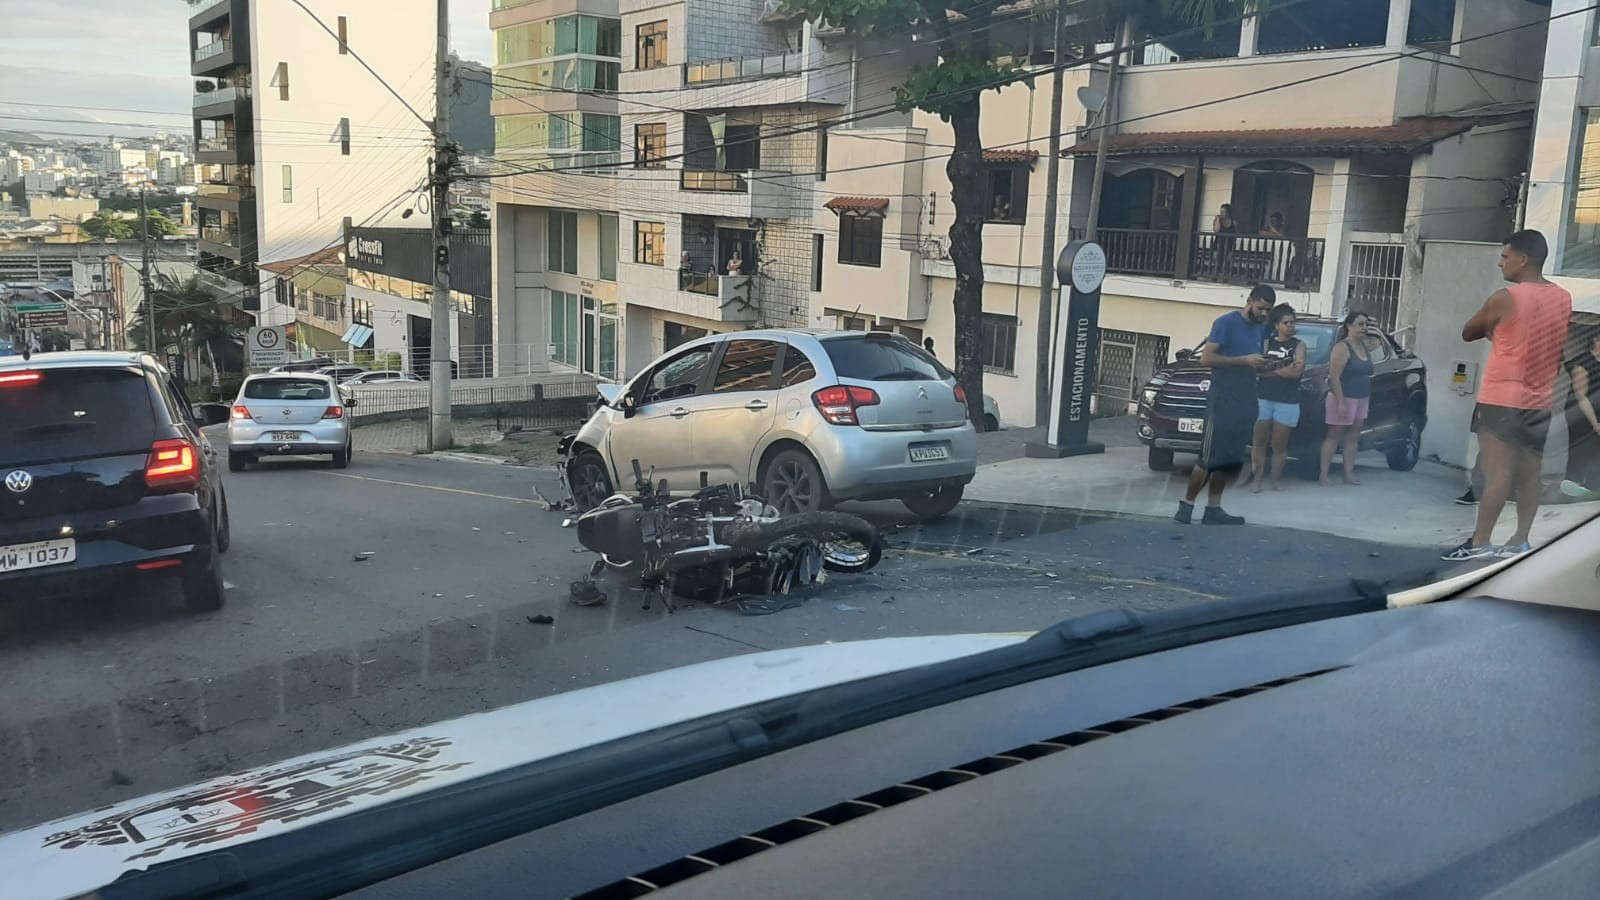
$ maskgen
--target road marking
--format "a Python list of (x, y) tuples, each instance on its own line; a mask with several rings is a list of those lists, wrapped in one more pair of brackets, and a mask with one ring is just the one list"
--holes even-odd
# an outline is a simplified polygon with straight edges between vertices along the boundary
[(1222, 596), (1187, 588), (1166, 582), (1117, 577), (1079, 571), (1064, 573), (1046, 568), (979, 556), (970, 556), (963, 553), (947, 553), (890, 547), (887, 551), (906, 555), (957, 562), (976, 563), (1016, 570), (1033, 574), (1043, 574), (1059, 579), (1068, 577), (1098, 583), (1134, 586), (1173, 592), (1208, 600), (1222, 600)]
[(321, 471), (316, 474), (336, 477), (441, 492), (525, 504), (544, 506), (544, 502), (534, 499), (513, 497), (468, 490), (378, 478), (342, 473)]

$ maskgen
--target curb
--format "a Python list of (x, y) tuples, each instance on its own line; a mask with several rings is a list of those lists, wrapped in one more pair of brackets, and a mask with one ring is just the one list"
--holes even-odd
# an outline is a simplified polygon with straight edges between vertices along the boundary
[(511, 461), (507, 458), (483, 454), (453, 451), (438, 451), (420, 454), (415, 454), (417, 458), (492, 465), (506, 465)]

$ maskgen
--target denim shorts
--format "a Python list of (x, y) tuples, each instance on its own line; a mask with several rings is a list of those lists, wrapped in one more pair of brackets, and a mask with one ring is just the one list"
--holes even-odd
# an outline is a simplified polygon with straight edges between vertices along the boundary
[(1299, 404), (1263, 399), (1258, 399), (1258, 412), (1257, 421), (1265, 421), (1270, 420), (1289, 428), (1297, 427), (1301, 412)]

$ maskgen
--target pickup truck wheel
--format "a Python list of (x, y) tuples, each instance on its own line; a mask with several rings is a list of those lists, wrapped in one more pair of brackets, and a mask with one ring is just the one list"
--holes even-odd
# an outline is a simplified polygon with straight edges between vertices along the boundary
[(1148, 448), (1148, 466), (1152, 471), (1163, 472), (1170, 471), (1174, 464), (1174, 451), (1170, 449), (1165, 449), (1152, 446)]
[(1422, 426), (1416, 415), (1407, 418), (1405, 436), (1402, 442), (1391, 446), (1385, 453), (1389, 467), (1396, 471), (1411, 471), (1420, 459), (1420, 442)]
[(963, 496), (965, 486), (958, 484), (948, 484), (935, 490), (920, 492), (902, 497), (902, 503), (915, 515), (921, 519), (932, 519), (946, 515), (956, 508)]

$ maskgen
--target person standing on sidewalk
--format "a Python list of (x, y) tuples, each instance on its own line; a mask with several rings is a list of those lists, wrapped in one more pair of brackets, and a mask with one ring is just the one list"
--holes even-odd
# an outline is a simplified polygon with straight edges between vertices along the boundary
[(1276, 299), (1274, 288), (1260, 283), (1250, 291), (1244, 307), (1216, 318), (1201, 354), (1200, 363), (1211, 368), (1207, 422), (1199, 460), (1189, 477), (1186, 495), (1173, 519), (1183, 525), (1192, 522), (1193, 505), (1202, 488), (1208, 486), (1208, 501), (1202, 517), (1202, 524), (1243, 525), (1244, 517), (1229, 515), (1221, 507), (1221, 498), (1228, 481), (1245, 467), (1246, 455), (1257, 412), (1256, 372), (1264, 363), (1265, 322)]
[(1320, 484), (1330, 486), (1329, 470), (1335, 448), (1342, 442), (1343, 480), (1345, 484), (1359, 484), (1354, 471), (1362, 429), (1369, 410), (1374, 368), (1366, 342), (1369, 320), (1365, 313), (1353, 312), (1347, 315), (1339, 330), (1336, 343), (1330, 354), (1329, 393), (1325, 400), (1325, 419), (1327, 433), (1321, 445), (1320, 462)]
[(1306, 365), (1306, 350), (1304, 342), (1294, 336), (1296, 323), (1294, 308), (1285, 302), (1273, 308), (1268, 325), (1268, 336), (1263, 345), (1264, 367), (1258, 379), (1258, 411), (1252, 439), (1252, 458), (1250, 470), (1241, 484), (1252, 483), (1252, 492), (1261, 493), (1266, 479), (1268, 447), (1272, 453), (1271, 478), (1273, 491), (1281, 491), (1281, 477), (1286, 463), (1289, 438), (1300, 420), (1300, 379)]
[(1596, 334), (1569, 366), (1572, 400), (1567, 411), (1568, 437), (1568, 460), (1565, 479), (1592, 490), (1600, 489), (1600, 334)]
[[(1494, 293), (1462, 329), (1463, 339), (1469, 342), (1487, 338), (1492, 343), (1471, 425), (1478, 438), (1485, 481), (1472, 537), (1443, 555), (1445, 560), (1464, 560), (1492, 555), (1514, 556), (1532, 549), (1528, 537), (1539, 507), (1542, 458), (1551, 418), (1555, 383), (1572, 312), (1571, 293), (1544, 278), (1541, 268), (1549, 252), (1545, 237), (1535, 229), (1513, 233), (1502, 246), (1499, 265), (1508, 286)], [(1509, 541), (1499, 549), (1491, 543), (1493, 527), (1514, 489), (1517, 496), (1517, 528)]]

